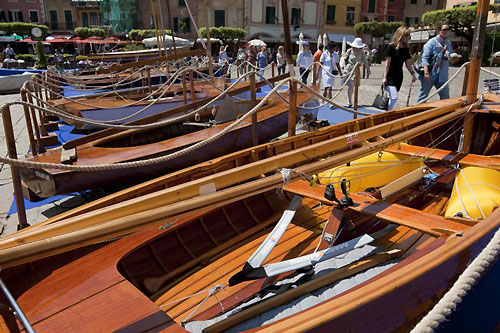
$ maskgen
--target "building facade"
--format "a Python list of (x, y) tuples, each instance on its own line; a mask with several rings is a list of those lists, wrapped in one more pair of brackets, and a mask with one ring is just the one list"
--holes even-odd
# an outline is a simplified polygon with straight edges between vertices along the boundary
[(345, 37), (347, 41), (351, 41), (355, 38), (354, 25), (360, 22), (361, 16), (361, 6), (362, 8), (361, 0), (325, 0), (324, 9), (322, 17), (323, 21), (322, 24), (323, 28), (323, 32), (328, 34), (330, 41), (340, 43)]
[(76, 15), (76, 9), (72, 4), (72, 0), (44, 0), (45, 18), (46, 18), (45, 23), (49, 28), (53, 32), (71, 32), (77, 26), (75, 21)]
[(423, 14), (429, 11), (431, 11), (444, 8), (444, 0), (404, 0), (405, 4), (403, 22), (408, 26), (418, 25), (421, 24), (421, 19)]
[[(245, 1), (245, 27), (247, 31), (247, 39), (251, 39), (258, 38), (267, 42), (272, 42), (283, 43), (283, 12), (280, 0), (255, 0), (251, 1)], [(316, 42), (319, 34), (322, 33), (321, 29), (323, 25), (324, 1), (292, 0), (288, 2), (288, 14), (290, 21), (290, 26), (292, 41), (296, 41), (301, 32), (304, 36), (305, 40)]]
[[(220, 26), (239, 28), (245, 29), (245, 4), (246, 0), (212, 0), (207, 2), (207, 6), (209, 26), (222, 27)], [(206, 17), (203, 6), (203, 1), (197, 1), (197, 10), (199, 14), (197, 23), (200, 28), (206, 26)]]
[(0, 3), (0, 22), (22, 22), (29, 23), (44, 24), (45, 20), (45, 13), (43, 7), (43, 0), (2, 0)]
[(391, 22), (396, 21), (402, 21), (403, 19), (405, 8), (405, 0), (364, 0), (363, 2), (361, 16), (362, 16), (361, 20), (366, 22), (373, 21), (387, 21)]
[(72, 0), (71, 3), (75, 10), (75, 18), (76, 26), (81, 27), (96, 27), (101, 25), (100, 0)]
[[(197, 35), (192, 23), (184, 0), (169, 0), (161, 1), (161, 12), (164, 28), (170, 30), (172, 24), (172, 29), (176, 34), (178, 36), (182, 38), (192, 39), (196, 37)], [(139, 28), (144, 29), (154, 29), (151, 6), (151, 1), (137, 0), (137, 4), (139, 16)], [(188, 0), (187, 3), (195, 21), (198, 22), (197, 0)], [(169, 19), (166, 1), (168, 1), (172, 22), (169, 22)], [(158, 5), (157, 1), (154, 3)]]

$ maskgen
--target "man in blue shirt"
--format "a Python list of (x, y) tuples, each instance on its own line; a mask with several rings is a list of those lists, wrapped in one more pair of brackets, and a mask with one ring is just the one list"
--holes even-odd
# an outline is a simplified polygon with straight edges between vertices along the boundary
[[(419, 79), (421, 83), (421, 88), (417, 103), (419, 102), (427, 97), (433, 85), (438, 90), (448, 79), (448, 73), (449, 69), (450, 55), (453, 51), (451, 44), (447, 38), (448, 33), (450, 29), (447, 24), (441, 24), (436, 27), (437, 35), (429, 40), (424, 46), (422, 56), (422, 64), (424, 67), (424, 75), (419, 75)], [(439, 93), (440, 99), (445, 99), (449, 98), (449, 87), (445, 86)]]

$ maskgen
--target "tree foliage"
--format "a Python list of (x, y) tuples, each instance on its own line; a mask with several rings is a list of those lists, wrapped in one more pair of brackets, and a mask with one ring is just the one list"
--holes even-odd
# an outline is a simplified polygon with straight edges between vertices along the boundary
[[(235, 40), (238, 41), (246, 37), (246, 30), (240, 28), (224, 27), (210, 27), (210, 37), (220, 39), (225, 45)], [(206, 27), (200, 27), (200, 35), (206, 39)]]
[(362, 22), (355, 24), (354, 29), (356, 33), (363, 34), (368, 34), (373, 36), (371, 37), (382, 37), (387, 34), (390, 34), (396, 31), (399, 27), (404, 26), (403, 22)]
[(22, 36), (27, 35), (31, 35), (31, 30), (35, 27), (37, 27), (41, 29), (42, 33), (42, 35), (46, 35), (48, 31), (48, 27), (44, 25), (40, 25), (31, 23), (15, 22), (11, 22), (13, 23), (0, 23), (0, 31), (2, 31), (8, 34), (11, 34), (15, 33)]
[[(140, 29), (133, 29), (128, 32), (129, 38), (131, 40), (141, 40), (147, 38), (155, 37), (157, 35), (156, 34), (155, 30), (151, 29), (142, 30)], [(166, 30), (163, 32), (167, 35), (173, 35), (171, 31), (172, 30)]]
[(46, 69), (47, 67), (47, 57), (45, 53), (43, 44), (41, 42), (37, 42), (36, 46), (35, 47), (35, 53), (37, 57), (37, 59), (35, 63), (35, 68), (38, 69)]
[[(459, 7), (455, 8), (431, 11), (427, 12), (422, 15), (422, 21), (423, 25), (434, 26), (445, 23), (449, 25), (451, 30), (455, 33), (456, 36), (463, 37), (471, 45), (472, 45), (474, 30), (473, 26), (474, 26), (477, 16), (477, 4), (472, 6)], [(494, 4), (490, 4), (490, 10), (498, 11), (498, 5)]]
[(74, 34), (79, 37), (82, 38), (87, 38), (93, 36), (99, 37), (103, 37), (103, 38), (107, 36), (107, 33), (105, 29), (99, 28), (78, 27), (74, 29)]

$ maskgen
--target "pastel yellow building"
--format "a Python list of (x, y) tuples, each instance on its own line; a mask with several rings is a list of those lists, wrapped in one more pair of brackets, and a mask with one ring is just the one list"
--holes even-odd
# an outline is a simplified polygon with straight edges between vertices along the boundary
[(354, 25), (360, 21), (361, 5), (361, 0), (326, 0), (324, 5), (323, 26), (323, 33), (327, 33), (331, 41), (341, 43), (344, 37), (345, 37), (347, 41), (352, 41), (355, 37)]

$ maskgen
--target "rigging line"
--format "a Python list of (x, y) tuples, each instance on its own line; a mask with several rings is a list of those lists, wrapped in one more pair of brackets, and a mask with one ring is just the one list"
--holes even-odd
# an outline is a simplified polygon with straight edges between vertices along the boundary
[(481, 207), (478, 202), (476, 197), (471, 188), (464, 174), (463, 175), (463, 170), (460, 169), (460, 173), (465, 182), (467, 187), (473, 198), (476, 205), (479, 209), (484, 220), (485, 217), (486, 219), (486, 217)]

